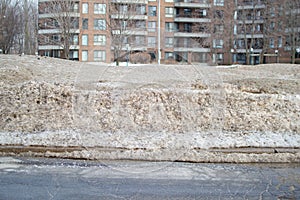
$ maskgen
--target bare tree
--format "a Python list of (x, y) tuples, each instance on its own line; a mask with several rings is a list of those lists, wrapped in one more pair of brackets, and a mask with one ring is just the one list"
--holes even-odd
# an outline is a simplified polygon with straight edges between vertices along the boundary
[(35, 54), (35, 53), (37, 49), (37, 24), (38, 16), (37, 5), (35, 1), (33, 0), (24, 0), (22, 3), (22, 18), (21, 23), (20, 25), (22, 29), (22, 33), (17, 37), (18, 41), (19, 49), (19, 53), (31, 54)]
[[(39, 6), (42, 6), (47, 8), (45, 9), (41, 8), (38, 10), (47, 10), (44, 12), (50, 15), (50, 17), (46, 20), (52, 20), (53, 24), (52, 29), (55, 28), (59, 30), (57, 39), (49, 40), (50, 43), (61, 46), (63, 50), (63, 57), (67, 59), (69, 59), (69, 54), (73, 39), (72, 39), (74, 35), (78, 34), (77, 31), (79, 28), (79, 5), (78, 1), (74, 0), (53, 0), (48, 2), (44, 4), (39, 4)], [(48, 36), (43, 36), (46, 37)]]
[(221, 1), (215, 3), (215, 5), (211, 7), (211, 13), (213, 20), (210, 24), (211, 25), (210, 29), (210, 33), (211, 53), (212, 60), (215, 64), (219, 63), (226, 64), (232, 64), (233, 60), (232, 59), (232, 49), (234, 49), (234, 36), (233, 32), (234, 28), (234, 20), (235, 6), (234, 1), (229, 1), (225, 3), (221, 3)]
[(290, 50), (291, 54), (291, 62), (295, 64), (296, 57), (296, 53), (300, 53), (300, 19), (300, 1), (298, 0), (286, 0), (284, 5), (284, 9), (285, 15), (284, 20), (286, 36), (286, 47)]
[(17, 35), (21, 33), (21, 27), (20, 29), (21, 19), (21, 15), (20, 2), (16, 0), (1, 0), (0, 3), (0, 49), (6, 54), (11, 52), (13, 46)]
[(260, 0), (254, 0), (252, 1), (246, 1), (239, 4), (237, 6), (235, 25), (235, 29), (236, 39), (235, 44), (238, 50), (245, 54), (246, 58), (246, 64), (250, 64), (250, 63), (254, 62), (254, 58), (253, 54), (259, 52), (262, 48), (260, 42), (263, 38), (263, 26), (262, 28), (263, 21), (261, 21), (260, 17), (262, 14), (264, 7)]
[(120, 61), (124, 56), (128, 56), (128, 49), (130, 45), (131, 49), (136, 48), (139, 46), (145, 46), (145, 36), (138, 36), (138, 31), (145, 31), (146, 23), (144, 19), (146, 12), (146, 8), (145, 4), (141, 4), (138, 0), (128, 1), (118, 0), (114, 0), (107, 3), (107, 12), (109, 14), (105, 22), (106, 22), (107, 30), (109, 34), (111, 43), (111, 47), (114, 54), (114, 60), (118, 66)]

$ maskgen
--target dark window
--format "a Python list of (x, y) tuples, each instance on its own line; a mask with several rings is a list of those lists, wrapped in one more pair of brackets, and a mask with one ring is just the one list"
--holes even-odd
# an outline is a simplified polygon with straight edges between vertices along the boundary
[(83, 18), (82, 21), (82, 29), (87, 30), (88, 28), (88, 19), (87, 18)]

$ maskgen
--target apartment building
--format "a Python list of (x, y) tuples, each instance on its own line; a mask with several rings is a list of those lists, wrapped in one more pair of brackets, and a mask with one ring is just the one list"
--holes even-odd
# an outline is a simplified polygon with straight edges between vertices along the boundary
[[(281, 1), (269, 0), (236, 0), (232, 1), (218, 0), (94, 0), (67, 0), (73, 2), (69, 12), (60, 10), (64, 17), (69, 17), (70, 26), (67, 35), (62, 37), (59, 18), (54, 16), (54, 12), (49, 3), (56, 0), (39, 0), (39, 54), (47, 56), (60, 57), (89, 62), (105, 62), (109, 63), (117, 59), (124, 60), (130, 59), (130, 56), (140, 52), (145, 52), (149, 54), (152, 62), (165, 63), (210, 63), (221, 64), (244, 63), (252, 64), (266, 62), (290, 62), (293, 56), (296, 61), (300, 59), (300, 27), (299, 20), (287, 25), (284, 20), (288, 14), (294, 17), (299, 14), (300, 6), (288, 12)], [(69, 42), (63, 42), (67, 36)], [(64, 50), (67, 45), (69, 51)]]

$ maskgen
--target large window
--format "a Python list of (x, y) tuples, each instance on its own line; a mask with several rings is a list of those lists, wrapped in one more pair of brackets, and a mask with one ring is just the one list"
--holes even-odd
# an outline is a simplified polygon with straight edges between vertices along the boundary
[(165, 40), (165, 47), (166, 47), (169, 48), (167, 47), (172, 48), (174, 43), (174, 39), (171, 37), (166, 37)]
[(165, 10), (165, 17), (173, 17), (174, 15), (174, 8), (170, 7), (166, 7)]
[(94, 35), (94, 45), (104, 45), (102, 46), (106, 45), (106, 36), (104, 35), (100, 35), (96, 34), (98, 35)]
[(88, 3), (82, 3), (82, 13), (84, 14), (88, 14)]
[(275, 38), (270, 38), (269, 40), (269, 44), (270, 48), (274, 48), (275, 46), (274, 42), (275, 44), (274, 39)]
[(106, 12), (106, 4), (95, 3), (94, 6), (94, 14), (105, 14)]
[(148, 6), (148, 12), (149, 16), (156, 16), (157, 14), (157, 7), (155, 6)]
[(151, 32), (155, 32), (156, 30), (156, 21), (149, 21), (148, 24), (148, 31)]
[(83, 18), (82, 21), (82, 29), (87, 30), (88, 28), (88, 19), (87, 18)]
[(223, 48), (223, 40), (221, 39), (214, 39), (213, 42), (213, 47), (216, 48)]
[(88, 51), (84, 50), (83, 52), (82, 50), (82, 61), (87, 61), (88, 59)]
[(148, 47), (155, 47), (156, 45), (156, 37), (148, 37)]
[(283, 45), (282, 42), (283, 44), (282, 40), (283, 41), (281, 36), (279, 36), (278, 39), (278, 46), (280, 49)]
[(94, 19), (94, 29), (97, 30), (106, 30), (106, 21), (103, 19)]
[(222, 10), (216, 10), (214, 13), (214, 18), (221, 19), (223, 19), (224, 15), (224, 11)]
[(134, 45), (139, 46), (144, 46), (145, 44), (145, 37), (143, 36), (135, 36), (135, 41)]
[(190, 23), (184, 23), (184, 32), (192, 32), (192, 24)]
[(144, 15), (146, 12), (146, 6), (144, 5), (138, 5), (136, 8), (136, 14), (140, 15)]
[(102, 50), (95, 50), (94, 53), (94, 61), (105, 61), (106, 59), (106, 52)]
[(217, 6), (224, 6), (224, 0), (214, 0), (214, 5)]
[(53, 41), (56, 42), (60, 42), (61, 40), (61, 39), (60, 35), (53, 35), (52, 38)]
[(174, 30), (174, 23), (172, 22), (166, 22), (165, 27), (166, 31), (169, 32), (173, 32)]
[(72, 44), (74, 45), (78, 45), (79, 44), (78, 35), (73, 35), (71, 39), (72, 39)]
[(218, 54), (213, 54), (213, 62), (218, 63), (222, 63), (223, 61), (223, 54), (221, 53), (216, 53)]
[(82, 37), (82, 45), (86, 45), (84, 46), (88, 45), (88, 35), (87, 34), (83, 34)]
[(174, 53), (172, 52), (165, 52), (165, 59), (174, 59)]
[(224, 29), (224, 25), (220, 24), (218, 24), (214, 26), (214, 33), (223, 33)]

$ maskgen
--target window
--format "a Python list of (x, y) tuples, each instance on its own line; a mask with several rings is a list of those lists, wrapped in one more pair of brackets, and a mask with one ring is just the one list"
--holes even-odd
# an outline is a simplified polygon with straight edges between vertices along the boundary
[(262, 19), (261, 15), (261, 11), (260, 10), (256, 12), (256, 19), (258, 20)]
[(173, 32), (174, 30), (174, 23), (170, 22), (166, 22), (165, 24), (165, 28), (167, 32)]
[(69, 53), (73, 54), (72, 55), (73, 60), (74, 59), (78, 59), (78, 51), (74, 51)]
[(48, 44), (49, 42), (50, 41), (48, 36), (44, 36), (44, 40), (45, 44)]
[(216, 10), (214, 13), (214, 18), (221, 19), (223, 19), (224, 15), (224, 11), (222, 10)]
[(59, 28), (59, 22), (55, 19), (54, 18), (52, 22), (54, 27)]
[(97, 30), (106, 30), (106, 21), (103, 19), (94, 19), (94, 29)]
[(192, 32), (192, 24), (188, 23), (184, 23), (184, 32)]
[(214, 33), (223, 33), (224, 29), (224, 25), (223, 25), (217, 24), (219, 25), (215, 25), (214, 28)]
[(278, 31), (282, 31), (283, 30), (282, 26), (283, 28), (283, 22), (282, 21), (278, 21), (277, 28)]
[(275, 29), (275, 22), (271, 22), (270, 25), (270, 31), (274, 31)]
[(257, 33), (261, 33), (261, 25), (259, 23), (257, 26), (256, 24), (255, 31)]
[(285, 45), (287, 46), (291, 46), (292, 40), (290, 36), (287, 36), (286, 39)]
[(207, 11), (205, 9), (201, 9), (200, 11), (199, 9), (200, 17), (206, 17), (207, 15)]
[(174, 59), (174, 53), (172, 52), (165, 52), (165, 59)]
[(157, 12), (157, 7), (155, 6), (149, 6), (148, 9), (149, 16), (156, 16)]
[(135, 45), (140, 46), (144, 46), (145, 44), (145, 37), (143, 36), (135, 36)]
[(148, 31), (151, 32), (155, 32), (156, 30), (156, 21), (149, 21), (148, 24)]
[(82, 13), (84, 14), (88, 14), (88, 3), (82, 3)]
[(166, 7), (165, 10), (165, 17), (173, 17), (174, 15), (174, 8), (170, 7)]
[(106, 52), (102, 50), (95, 50), (94, 53), (94, 61), (105, 61), (106, 59)]
[(221, 63), (223, 60), (223, 54), (221, 53), (216, 53), (218, 54), (213, 54), (213, 61), (216, 63)]
[(52, 38), (53, 41), (56, 42), (60, 42), (60, 35), (53, 35)]
[(94, 45), (105, 45), (106, 43), (106, 36), (104, 35), (94, 35)]
[(270, 11), (270, 15), (271, 17), (275, 17), (275, 7), (271, 7), (269, 11)]
[(144, 29), (146, 26), (146, 21), (138, 20), (135, 22), (135, 27), (138, 28), (140, 28), (144, 30)]
[(270, 48), (274, 48), (275, 46), (274, 42), (274, 38), (270, 38), (269, 42), (269, 46)]
[(146, 9), (145, 5), (137, 5), (136, 10), (136, 14), (140, 15), (144, 15), (146, 13)]
[(155, 47), (156, 45), (156, 37), (148, 37), (148, 47)]
[(281, 48), (282, 46), (282, 37), (280, 35), (278, 38), (278, 47)]
[(86, 45), (84, 46), (88, 45), (88, 35), (87, 34), (83, 34), (82, 37), (82, 45)]
[(82, 61), (87, 61), (88, 59), (88, 51), (84, 50), (83, 52), (82, 50)]
[(72, 43), (74, 45), (78, 45), (79, 43), (78, 39), (78, 35), (73, 35), (73, 36), (72, 40), (73, 38)]
[(94, 14), (105, 14), (106, 12), (106, 4), (95, 3), (94, 6)]
[(224, 6), (224, 0), (214, 0), (214, 5), (217, 6)]
[(87, 18), (83, 18), (82, 21), (82, 28), (83, 30), (87, 30), (88, 28), (88, 19)]
[(166, 37), (165, 40), (165, 47), (171, 47), (172, 48), (174, 43), (174, 39), (171, 37)]
[(79, 4), (78, 3), (74, 3), (73, 8), (73, 12), (79, 13), (77, 12), (79, 12)]
[(128, 12), (128, 5), (120, 5), (119, 10), (120, 13), (125, 14)]
[(184, 16), (187, 17), (191, 17), (192, 13), (192, 10), (189, 8), (185, 8), (184, 11)]
[(73, 26), (74, 29), (79, 29), (79, 18), (75, 18), (77, 19), (74, 19)]
[(214, 39), (213, 42), (213, 47), (216, 48), (223, 48), (223, 40), (221, 39)]

